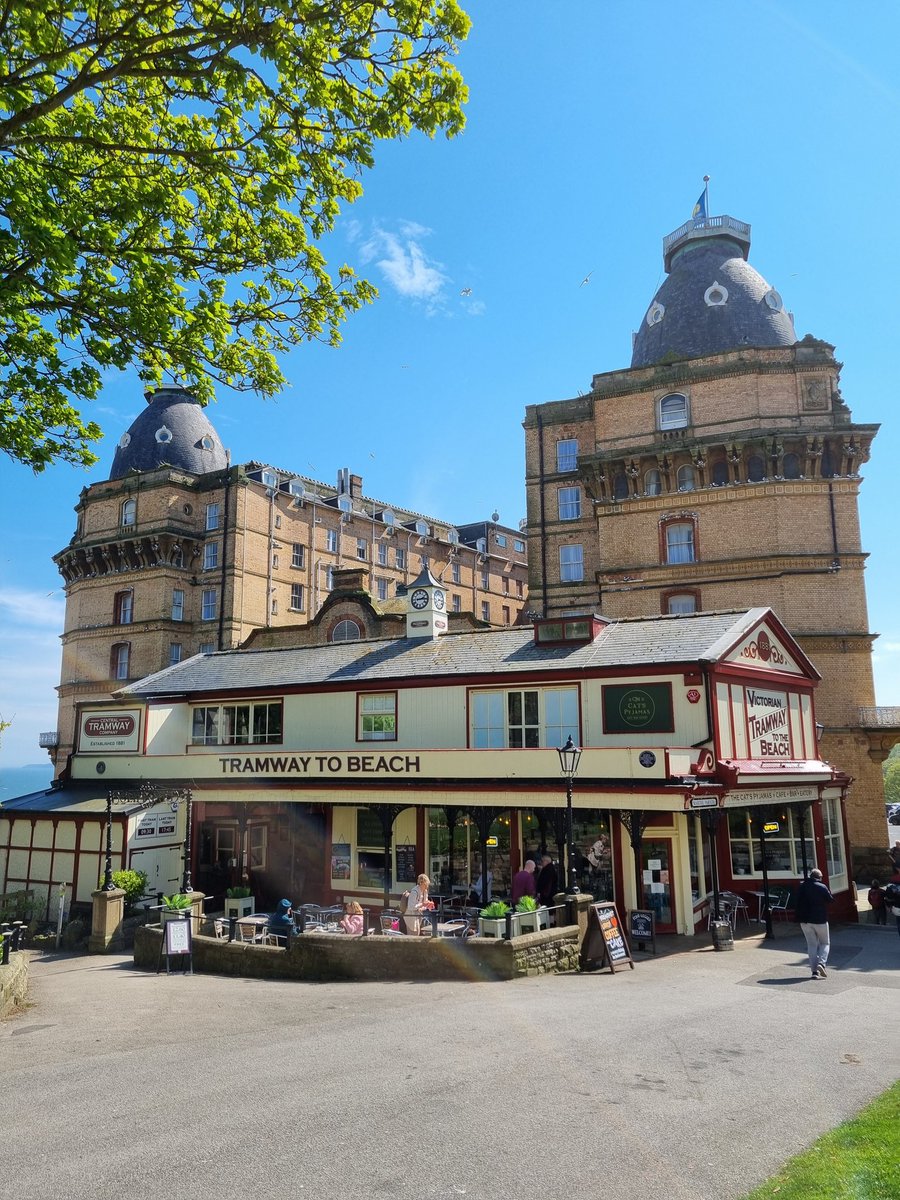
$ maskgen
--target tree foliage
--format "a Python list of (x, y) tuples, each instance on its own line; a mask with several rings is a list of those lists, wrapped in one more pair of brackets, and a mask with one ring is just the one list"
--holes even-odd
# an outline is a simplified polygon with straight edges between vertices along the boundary
[(345, 265), (331, 273), (318, 242), (332, 227), (341, 205), (359, 198), (361, 171), (373, 165), (375, 143), (417, 131), (456, 133), (462, 128), (465, 88), (451, 60), (470, 23), (454, 0), (129, 0), (100, 0), (76, 5), (57, 0), (6, 0), (0, 7), (0, 448), (39, 471), (54, 459), (89, 464), (99, 427), (82, 419), (79, 404), (98, 395), (104, 370), (135, 364), (148, 386), (174, 378), (207, 403), (217, 383), (270, 396), (284, 384), (276, 356), (307, 338), (338, 342), (341, 320), (374, 296), (374, 289)]
[(884, 792), (886, 805), (900, 803), (900, 761), (896, 758), (889, 758), (883, 766), (884, 776)]

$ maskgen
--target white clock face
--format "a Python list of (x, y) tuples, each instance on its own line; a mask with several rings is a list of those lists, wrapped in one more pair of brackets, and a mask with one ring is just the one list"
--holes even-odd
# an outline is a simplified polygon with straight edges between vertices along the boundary
[(441, 610), (444, 608), (445, 600), (444, 594), (441, 590), (436, 590), (433, 595), (433, 604), (436, 610)]
[(424, 609), (428, 603), (428, 593), (423, 589), (418, 589), (412, 594), (411, 601), (412, 606), (416, 609)]

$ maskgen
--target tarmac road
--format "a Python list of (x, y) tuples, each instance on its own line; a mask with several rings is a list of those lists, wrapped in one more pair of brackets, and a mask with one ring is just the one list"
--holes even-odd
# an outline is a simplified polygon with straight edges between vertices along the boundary
[(741, 1197), (783, 1162), (900, 1078), (900, 940), (894, 927), (848, 926), (834, 930), (829, 978), (811, 981), (797, 929), (780, 925), (769, 944), (752, 925), (730, 953), (701, 949), (640, 959), (635, 970), (473, 984), (311, 984), (141, 973), (124, 957), (35, 957), (31, 962), (32, 1007), (0, 1025), (3, 1194), (23, 1200), (120, 1200), (129, 1193), (160, 1200), (223, 1198), (354, 1200), (459, 1197), (511, 1200), (602, 1196), (606, 1200), (726, 1200)]

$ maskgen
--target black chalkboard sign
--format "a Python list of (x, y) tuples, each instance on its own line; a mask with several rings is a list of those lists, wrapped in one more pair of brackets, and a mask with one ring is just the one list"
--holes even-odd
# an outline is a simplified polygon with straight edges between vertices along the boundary
[(629, 914), (629, 932), (632, 945), (636, 944), (640, 950), (644, 950), (647, 942), (652, 943), (652, 953), (656, 954), (655, 935), (655, 913), (651, 910), (631, 910)]
[(590, 904), (588, 911), (588, 925), (581, 953), (582, 962), (597, 962), (601, 967), (608, 965), (612, 973), (627, 962), (632, 970), (634, 966), (631, 954), (615, 904), (608, 902)]
[(416, 846), (412, 844), (399, 844), (395, 846), (396, 866), (396, 879), (398, 883), (415, 883), (417, 879), (416, 860)]

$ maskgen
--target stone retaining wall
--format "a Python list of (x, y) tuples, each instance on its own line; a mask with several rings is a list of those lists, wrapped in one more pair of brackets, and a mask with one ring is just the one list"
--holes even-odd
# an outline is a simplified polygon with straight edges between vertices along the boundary
[[(494, 981), (578, 969), (578, 926), (574, 925), (523, 935), (508, 941), (478, 937), (466, 939), (368, 936), (354, 939), (341, 934), (310, 933), (293, 939), (290, 949), (219, 940), (202, 935), (193, 937), (193, 969), (198, 972), (258, 978), (301, 979), (311, 981), (409, 981), (432, 980)], [(134, 962), (141, 969), (155, 971), (159, 963), (162, 934), (160, 926), (145, 926), (135, 931)]]
[(10, 955), (10, 960), (8, 966), (0, 966), (0, 1018), (25, 1007), (26, 999), (28, 971), (28, 963), (26, 954), (20, 951)]

